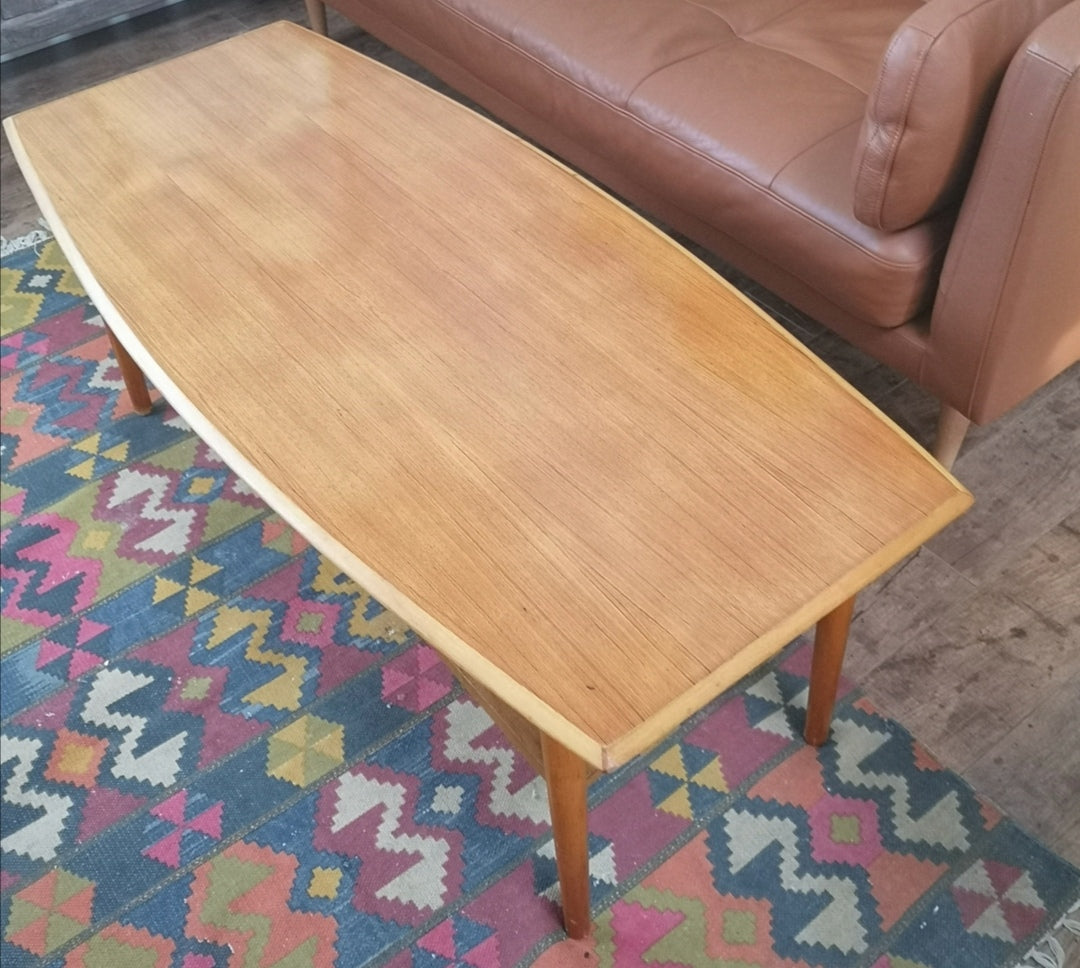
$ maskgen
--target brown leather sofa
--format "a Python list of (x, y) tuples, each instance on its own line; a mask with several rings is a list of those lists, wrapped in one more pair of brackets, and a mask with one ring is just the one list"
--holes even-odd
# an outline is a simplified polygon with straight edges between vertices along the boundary
[[(332, 6), (520, 131), (717, 255), (859, 347), (925, 387), (943, 403), (935, 454), (951, 465), (970, 422), (990, 422), (1080, 358), (1080, 0), (727, 0), (331, 0)], [(325, 32), (325, 10), (319, 0), (307, 0), (313, 26)]]

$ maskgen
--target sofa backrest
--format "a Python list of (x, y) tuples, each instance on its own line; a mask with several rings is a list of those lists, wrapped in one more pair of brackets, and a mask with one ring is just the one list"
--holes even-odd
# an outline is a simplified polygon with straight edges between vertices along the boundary
[(954, 201), (970, 172), (998, 86), (1012, 57), (1035, 27), (1067, 0), (928, 0), (899, 26), (886, 49), (875, 85), (869, 96), (854, 160), (854, 214), (864, 224), (894, 232), (912, 225)]

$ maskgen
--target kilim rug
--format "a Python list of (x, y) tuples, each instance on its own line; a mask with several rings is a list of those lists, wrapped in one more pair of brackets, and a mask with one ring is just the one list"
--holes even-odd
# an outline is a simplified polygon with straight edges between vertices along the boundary
[(594, 785), (589, 840), (597, 926), (592, 941), (572, 944), (561, 933), (544, 789), (422, 641), (294, 534), (252, 494), (161, 400), (149, 418), (131, 414), (98, 317), (52, 240), (3, 259), (3, 657), (0, 670), (2, 733), (2, 965), (98, 968), (353, 968), (357, 966), (662, 965), (914, 968), (992, 968), (1018, 962), (1080, 896), (1080, 872), (1030, 838), (934, 759), (906, 732), (845, 685), (829, 746), (811, 750), (799, 739), (808, 674), (808, 644), (803, 640), (699, 714), (660, 748)]

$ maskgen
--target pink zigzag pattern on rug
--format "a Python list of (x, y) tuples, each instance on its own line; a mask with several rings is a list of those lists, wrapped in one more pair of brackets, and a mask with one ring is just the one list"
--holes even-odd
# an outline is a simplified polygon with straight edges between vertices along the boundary
[[(24, 597), (46, 595), (67, 583), (77, 583), (78, 587), (73, 597), (72, 612), (81, 611), (93, 603), (103, 568), (102, 563), (92, 558), (76, 556), (68, 553), (78, 537), (80, 529), (77, 522), (52, 513), (44, 513), (30, 517), (20, 524), (23, 528), (37, 526), (53, 530), (49, 536), (18, 552), (16, 560), (5, 569), (8, 580), (15, 580), (4, 613), (10, 618), (41, 627), (50, 627), (61, 617), (23, 603)], [(12, 532), (7, 528), (0, 536), (0, 544), (7, 542)], [(46, 565), (45, 573), (39, 577), (34, 564)]]
[[(82, 392), (78, 388), (94, 374), (99, 358), (91, 352), (81, 366), (74, 358), (43, 362), (34, 375), (30, 389), (37, 389), (55, 381), (62, 382), (56, 397), (61, 403), (71, 405), (69, 411), (52, 421), (54, 426), (89, 432), (99, 425), (104, 409), (116, 394), (102, 391)], [(87, 353), (87, 345), (78, 349), (79, 354)]]
[[(283, 641), (299, 644), (315, 650), (318, 663), (318, 683), (316, 694), (321, 696), (330, 692), (349, 679), (359, 674), (377, 661), (376, 654), (355, 647), (349, 640), (337, 641), (337, 625), (344, 607), (338, 603), (321, 601), (304, 581), (304, 561), (298, 558), (243, 593), (242, 602), (265, 600), (283, 603), (286, 608), (286, 616), (279, 633)], [(303, 632), (299, 627), (301, 617), (306, 613), (320, 614), (323, 620), (318, 632)]]
[[(190, 658), (194, 651), (194, 642), (199, 622), (194, 619), (170, 633), (136, 650), (133, 657), (166, 668), (170, 671), (172, 686), (162, 709), (198, 716), (204, 722), (199, 750), (198, 769), (203, 770), (270, 728), (267, 723), (226, 711), (221, 704), (226, 691), (231, 670), (228, 666), (206, 665), (192, 662)], [(187, 694), (187, 686), (196, 680), (200, 687), (194, 694)]]
[(313, 842), (316, 848), (359, 859), (361, 864), (352, 900), (356, 908), (400, 924), (419, 925), (435, 911), (461, 896), (463, 880), (463, 837), (458, 830), (428, 826), (415, 821), (412, 813), (419, 800), (420, 780), (414, 776), (363, 763), (325, 787), (320, 793)]
[[(469, 700), (460, 700), (437, 712), (432, 718), (431, 737), (431, 763), (435, 769), (448, 773), (480, 777), (481, 784), (476, 796), (475, 821), (481, 824), (498, 828), (523, 837), (541, 836), (549, 829), (546, 808), (540, 808), (539, 815), (530, 815), (526, 810), (538, 801), (524, 793), (525, 788), (536, 781), (536, 774), (520, 754), (514, 750), (500, 729)], [(470, 729), (477, 719), (486, 723), (481, 731), (473, 733)]]
[(117, 553), (141, 564), (159, 566), (167, 564), (198, 545), (205, 529), (208, 507), (204, 505), (171, 501), (181, 477), (180, 473), (149, 464), (132, 464), (105, 478), (94, 506), (93, 514), (96, 519), (124, 525), (124, 532), (117, 545)]

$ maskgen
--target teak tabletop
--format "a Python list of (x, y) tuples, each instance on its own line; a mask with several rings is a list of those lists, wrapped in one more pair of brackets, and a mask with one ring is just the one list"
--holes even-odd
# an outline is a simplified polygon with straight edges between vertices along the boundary
[(820, 619), (816, 743), (825, 738), (853, 595), (966, 509), (971, 496), (916, 445), (734, 289), (658, 231), (582, 179), (497, 126), (418, 84), (294, 24), (273, 25), (25, 112), (5, 122), (16, 156), (62, 246), (112, 332), (129, 387), (143, 404), (140, 368), (201, 436), (298, 531), (435, 646), (549, 781), (568, 930), (580, 935), (589, 923), (583, 833), (586, 768), (610, 770), (648, 747)]

